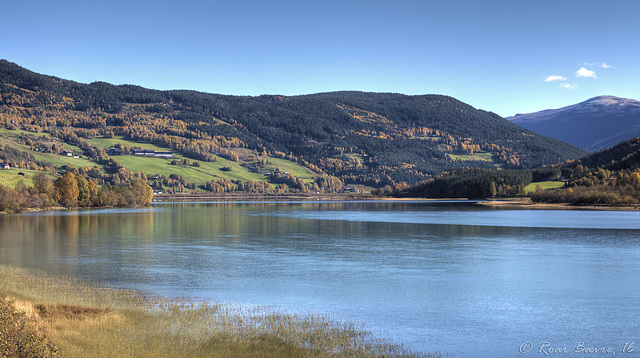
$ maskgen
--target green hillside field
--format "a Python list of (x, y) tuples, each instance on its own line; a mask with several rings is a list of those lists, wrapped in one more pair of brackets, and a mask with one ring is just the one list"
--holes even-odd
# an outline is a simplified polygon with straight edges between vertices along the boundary
[[(42, 172), (39, 171), (22, 169), (13, 168), (8, 170), (4, 169), (0, 169), (0, 184), (4, 186), (9, 188), (14, 189), (17, 183), (21, 180), (23, 180), (26, 186), (29, 187), (33, 186), (32, 177), (37, 174)], [(56, 177), (56, 175), (51, 173), (46, 173), (52, 179)], [(23, 173), (25, 175), (19, 175), (19, 173)]]
[(544, 181), (540, 182), (533, 182), (528, 185), (524, 188), (525, 193), (529, 194), (534, 193), (537, 186), (538, 184), (543, 190), (547, 190), (560, 188), (564, 187), (565, 183), (566, 182), (560, 181)]
[[(252, 171), (242, 165), (250, 162), (249, 160), (234, 162), (218, 156), (214, 162), (198, 161), (199, 167), (188, 165), (171, 165), (172, 161), (186, 159), (191, 163), (195, 161), (185, 157), (179, 153), (174, 152), (174, 158), (169, 159), (150, 157), (141, 157), (129, 155), (112, 156), (127, 169), (132, 172), (141, 172), (147, 175), (169, 176), (175, 174), (184, 177), (187, 181), (200, 186), (211, 180), (224, 179), (246, 181), (268, 181), (268, 173), (277, 169), (303, 179), (308, 182), (313, 182), (314, 173), (297, 163), (282, 158), (267, 158), (267, 164), (261, 168), (260, 173)], [(76, 168), (96, 166), (101, 169), (105, 169), (96, 162), (82, 157), (78, 158), (70, 157), (52, 153), (44, 153), (17, 142), (17, 136), (22, 135), (36, 135), (43, 138), (47, 141), (58, 142), (61, 146), (77, 153), (82, 152), (79, 147), (66, 143), (62, 143), (57, 139), (52, 137), (47, 133), (32, 133), (22, 130), (10, 130), (2, 128), (0, 132), (0, 145), (12, 147), (32, 155), (36, 160), (48, 163), (52, 166), (58, 168), (70, 164)], [(84, 140), (94, 147), (101, 149), (107, 149), (118, 144), (126, 146), (159, 151), (172, 151), (168, 148), (162, 147), (149, 143), (139, 143), (128, 140), (119, 135), (112, 138), (105, 138), (97, 137)], [(4, 178), (0, 178), (0, 183), (13, 188), (18, 180), (18, 171), (24, 172), (27, 186), (31, 185), (30, 177), (37, 172), (13, 168), (6, 173)], [(223, 170), (223, 168), (231, 168), (231, 170)]]
[(480, 161), (493, 162), (493, 153), (487, 152), (477, 152), (479, 153), (469, 154), (447, 154), (452, 160), (473, 161)]
[[(198, 161), (201, 167), (171, 165), (171, 160), (189, 159), (174, 151), (174, 158), (170, 159), (147, 157), (138, 157), (129, 155), (115, 156), (116, 160), (125, 166), (129, 171), (142, 172), (146, 174), (155, 174), (166, 175), (175, 174), (183, 176), (188, 181), (201, 185), (208, 181), (222, 179), (249, 181), (263, 181), (269, 179), (265, 174), (255, 173), (242, 166), (242, 162), (234, 162), (218, 156), (215, 162)], [(313, 175), (305, 168), (298, 164), (285, 159), (275, 158), (268, 158), (269, 163), (262, 169), (263, 173), (267, 173), (277, 168), (284, 172), (289, 172), (294, 176), (313, 181)], [(111, 147), (119, 143), (126, 146), (159, 151), (172, 151), (168, 148), (161, 147), (150, 143), (137, 143), (119, 136), (112, 138), (98, 138), (86, 139), (92, 146), (103, 149)], [(223, 167), (231, 167), (232, 171), (222, 171)]]

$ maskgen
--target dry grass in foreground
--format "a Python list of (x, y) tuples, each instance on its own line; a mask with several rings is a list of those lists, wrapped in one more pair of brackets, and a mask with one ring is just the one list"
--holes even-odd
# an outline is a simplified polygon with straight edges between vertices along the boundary
[[(55, 278), (41, 272), (0, 265), (0, 292), (3, 310), (0, 314), (0, 348), (8, 350), (0, 351), (1, 356), (47, 357), (51, 356), (78, 357), (199, 357), (414, 357), (438, 357), (438, 354), (410, 352), (383, 339), (377, 339), (359, 327), (334, 321), (328, 318), (311, 315), (283, 314), (267, 308), (247, 308), (236, 304), (168, 300), (145, 296), (135, 292), (109, 289), (99, 289), (75, 280)], [(10, 336), (5, 334), (5, 327), (24, 327), (23, 336), (31, 337), (35, 354), (1, 354), (9, 352), (18, 352), (19, 340), (10, 341)]]

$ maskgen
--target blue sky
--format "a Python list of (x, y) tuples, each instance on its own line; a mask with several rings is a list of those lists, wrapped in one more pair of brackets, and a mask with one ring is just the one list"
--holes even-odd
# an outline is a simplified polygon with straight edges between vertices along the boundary
[(36, 72), (86, 83), (101, 81), (117, 84), (133, 84), (156, 89), (189, 89), (213, 93), (240, 95), (280, 94), (291, 95), (343, 90), (449, 95), (476, 107), (506, 116), (573, 104), (598, 95), (612, 95), (640, 100), (640, 49), (638, 45), (640, 1), (511, 0), (507, 1), (454, 0), (450, 1), (302, 0), (167, 1), (161, 0), (58, 1), (22, 0), (3, 3), (3, 35), (0, 41), (0, 56)]

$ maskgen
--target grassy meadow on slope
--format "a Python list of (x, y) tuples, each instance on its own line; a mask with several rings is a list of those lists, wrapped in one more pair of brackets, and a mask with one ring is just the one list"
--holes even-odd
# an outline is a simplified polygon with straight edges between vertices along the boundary
[[(235, 162), (222, 157), (216, 157), (214, 162), (198, 161), (199, 166), (187, 165), (171, 165), (172, 160), (180, 161), (184, 159), (195, 162), (174, 151), (171, 159), (125, 155), (112, 156), (130, 172), (141, 172), (147, 175), (171, 176), (172, 174), (181, 176), (190, 182), (202, 187), (207, 181), (223, 179), (246, 181), (265, 181), (269, 179), (267, 174), (275, 170), (290, 173), (297, 177), (305, 179), (309, 183), (313, 182), (314, 173), (298, 164), (288, 160), (279, 158), (266, 158), (267, 163), (261, 167), (260, 172), (251, 171), (246, 167), (255, 161), (254, 157), (245, 153), (250, 151), (238, 149), (240, 153), (245, 155), (239, 157), (245, 159)], [(105, 170), (104, 165), (83, 156), (78, 158), (54, 153), (47, 153), (36, 150), (28, 145), (20, 144), (17, 136), (36, 136), (44, 141), (54, 143), (74, 153), (83, 153), (78, 146), (62, 142), (46, 133), (33, 133), (22, 130), (11, 130), (0, 128), (0, 145), (15, 148), (30, 156), (37, 161), (47, 163), (56, 168), (65, 167), (69, 165), (76, 168), (89, 167), (97, 167), (101, 170)], [(158, 151), (171, 151), (171, 149), (148, 143), (139, 143), (126, 139), (120, 135), (112, 138), (97, 137), (84, 139), (92, 146), (99, 149), (107, 149), (119, 144), (133, 149), (133, 147)], [(29, 177), (33, 175), (33, 171), (14, 168), (15, 175), (0, 177), (0, 184), (13, 188), (18, 181), (17, 172), (28, 173), (24, 182), (30, 187)]]
[[(53, 142), (55, 141), (48, 133), (33, 133), (23, 130), (9, 130), (4, 128), (0, 128), (0, 146), (3, 148), (7, 146), (17, 149), (30, 154), (37, 160), (49, 163), (56, 167), (65, 166), (63, 165), (71, 164), (76, 167), (93, 166), (95, 163), (85, 158), (76, 158), (50, 153), (45, 153), (33, 150), (32, 148), (27, 145), (22, 144), (17, 141), (16, 137), (22, 135), (36, 136), (44, 139), (44, 140)], [(69, 150), (78, 153), (82, 152), (78, 147), (70, 144), (64, 143), (64, 147)]]
[[(269, 164), (264, 166), (263, 173), (256, 173), (249, 170), (240, 164), (253, 162), (251, 157), (244, 161), (236, 162), (217, 156), (215, 162), (198, 161), (200, 167), (175, 165), (171, 165), (172, 160), (189, 159), (179, 153), (173, 152), (174, 158), (170, 159), (147, 157), (140, 157), (129, 155), (116, 156), (115, 158), (129, 170), (153, 174), (168, 175), (177, 174), (196, 184), (201, 185), (207, 181), (225, 178), (230, 180), (253, 181), (261, 181), (268, 180), (267, 174), (277, 167), (280, 171), (288, 172), (297, 177), (308, 179), (313, 179), (313, 175), (307, 170), (296, 163), (281, 158), (267, 158)], [(137, 147), (159, 151), (171, 151), (170, 148), (162, 147), (149, 143), (137, 143), (119, 136), (112, 138), (94, 138), (85, 140), (97, 148), (108, 148), (115, 145), (120, 144), (130, 147)], [(222, 170), (230, 166), (231, 170)]]
[(524, 192), (528, 194), (534, 193), (535, 192), (537, 187), (539, 186), (542, 190), (549, 190), (554, 189), (561, 188), (565, 185), (565, 181), (544, 181), (540, 182), (533, 182), (529, 184), (524, 188)]
[[(34, 175), (43, 172), (39, 171), (13, 168), (8, 170), (0, 169), (0, 184), (10, 188), (15, 188), (16, 185), (21, 179), (27, 187), (32, 187), (33, 185), (32, 179)], [(51, 173), (46, 174), (52, 179), (58, 176)], [(19, 173), (23, 173), (25, 175), (20, 175)]]

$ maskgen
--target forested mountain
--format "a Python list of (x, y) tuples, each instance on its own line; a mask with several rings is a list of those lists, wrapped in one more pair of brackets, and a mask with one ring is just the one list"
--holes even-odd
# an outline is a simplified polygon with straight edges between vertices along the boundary
[(636, 205), (640, 204), (640, 136), (623, 142), (615, 146), (589, 155), (577, 160), (570, 161), (559, 166), (566, 180), (565, 188), (552, 191), (537, 191), (532, 197), (532, 201), (558, 203), (568, 203), (576, 205)]
[[(211, 94), (183, 90), (161, 91), (130, 85), (117, 86), (102, 82), (84, 84), (34, 73), (8, 61), (0, 60), (0, 127), (24, 129), (33, 132), (49, 132), (68, 141), (83, 138), (119, 135), (136, 142), (152, 143), (169, 148), (197, 160), (212, 161), (220, 157), (235, 161), (248, 152), (255, 157), (257, 163), (272, 157), (286, 158), (307, 167), (318, 175), (325, 174), (337, 177), (345, 183), (362, 184), (378, 187), (403, 182), (414, 183), (455, 168), (530, 168), (580, 157), (587, 152), (557, 140), (542, 136), (513, 124), (493, 113), (476, 109), (451, 97), (439, 95), (411, 96), (387, 93), (339, 92), (296, 96), (266, 95), (254, 97)], [(105, 161), (105, 152), (80, 146)]]
[(640, 101), (609, 96), (598, 96), (578, 104), (556, 109), (526, 114), (521, 114), (508, 118), (511, 122), (540, 134), (561, 140), (591, 152), (602, 150), (613, 146), (624, 140), (640, 136)]
[(581, 165), (586, 168), (595, 169), (601, 168), (609, 170), (634, 170), (640, 168), (640, 137), (636, 137), (622, 142), (614, 146), (586, 156), (579, 159), (570, 161), (563, 166), (568, 167), (575, 167)]
[(568, 203), (576, 205), (634, 205), (640, 203), (640, 136), (621, 143), (613, 147), (586, 156), (576, 160), (570, 160), (561, 164), (534, 169), (504, 170), (482, 169), (475, 168), (451, 171), (413, 185), (395, 185), (373, 190), (372, 194), (384, 196), (407, 197), (450, 198), (456, 197), (469, 198), (508, 197), (527, 195), (524, 188), (533, 183), (551, 182), (562, 183), (562, 190), (555, 185), (550, 186), (556, 190), (545, 190), (537, 187), (532, 197), (532, 201), (559, 203)]

